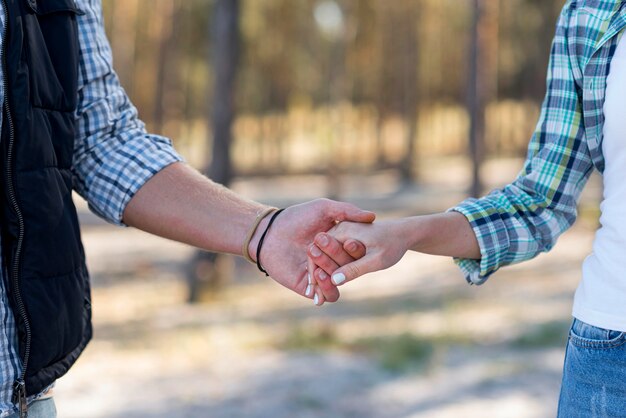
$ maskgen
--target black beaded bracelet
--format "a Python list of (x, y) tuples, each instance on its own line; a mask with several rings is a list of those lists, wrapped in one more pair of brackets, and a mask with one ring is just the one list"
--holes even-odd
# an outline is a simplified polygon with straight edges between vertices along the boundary
[(267, 276), (270, 277), (266, 270), (262, 266), (260, 260), (260, 255), (262, 246), (265, 238), (271, 226), (280, 213), (284, 211), (284, 209), (280, 209), (273, 213), (268, 224), (259, 241), (256, 252), (256, 264), (259, 270)]

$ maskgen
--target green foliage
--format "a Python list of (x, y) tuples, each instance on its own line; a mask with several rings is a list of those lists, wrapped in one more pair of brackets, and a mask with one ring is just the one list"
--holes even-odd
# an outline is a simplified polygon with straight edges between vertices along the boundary
[(556, 347), (560, 347), (564, 345), (567, 338), (568, 329), (570, 325), (570, 321), (557, 321), (553, 322), (549, 322), (537, 325), (511, 342), (512, 346), (520, 348), (535, 348)]
[(283, 341), (279, 343), (279, 348), (290, 350), (317, 351), (321, 351), (339, 347), (340, 343), (335, 331), (332, 325), (328, 324), (317, 326), (306, 326), (301, 324), (292, 327)]
[(406, 372), (410, 370), (422, 369), (433, 353), (435, 349), (434, 344), (430, 341), (408, 333), (395, 336), (379, 337), (361, 339), (350, 345), (351, 349), (360, 352), (364, 352), (377, 358), (383, 367), (388, 370), (394, 372)]
[(317, 352), (331, 350), (346, 350), (358, 354), (364, 354), (377, 360), (384, 369), (394, 372), (404, 372), (423, 368), (423, 367), (435, 350), (435, 342), (407, 333), (389, 336), (380, 336), (364, 338), (351, 342), (342, 341), (337, 332), (331, 324), (319, 324), (314, 326), (303, 324), (293, 326), (284, 339), (277, 344), (280, 349)]

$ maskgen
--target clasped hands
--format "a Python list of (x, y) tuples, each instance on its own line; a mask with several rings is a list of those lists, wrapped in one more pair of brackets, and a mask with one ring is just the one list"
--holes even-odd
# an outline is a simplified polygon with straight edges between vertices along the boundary
[[(261, 263), (270, 276), (279, 283), (301, 295), (313, 299), (316, 305), (338, 301), (340, 294), (338, 287), (366, 273), (386, 268), (398, 262), (409, 248), (408, 235), (403, 229), (402, 220), (375, 222), (375, 213), (362, 210), (351, 204), (322, 199), (289, 207), (278, 217), (269, 231), (260, 255)], [(254, 238), (250, 243), (250, 255), (258, 247), (258, 239)]]
[[(367, 273), (388, 268), (398, 262), (410, 247), (408, 239), (403, 238), (402, 221), (381, 221), (369, 223), (342, 221), (326, 232), (318, 233), (308, 249), (308, 258), (307, 271), (312, 272), (311, 279), (311, 287), (319, 286), (320, 290), (325, 294), (326, 289), (338, 287)], [(315, 305), (321, 305), (325, 301), (318, 297)]]

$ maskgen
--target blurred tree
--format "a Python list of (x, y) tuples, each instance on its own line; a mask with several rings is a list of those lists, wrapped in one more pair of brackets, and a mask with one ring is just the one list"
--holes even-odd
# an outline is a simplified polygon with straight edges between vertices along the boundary
[(174, 77), (174, 68), (168, 67), (168, 63), (178, 60), (178, 54), (177, 41), (180, 36), (180, 30), (179, 26), (182, 22), (182, 10), (180, 0), (175, 1), (171, 0), (160, 0), (153, 5), (158, 9), (159, 20), (160, 26), (157, 31), (158, 43), (155, 87), (154, 108), (152, 123), (152, 128), (157, 134), (162, 134), (166, 121), (168, 110), (175, 109), (179, 106), (173, 106), (171, 98), (167, 93), (177, 90), (177, 81)]
[[(211, 118), (212, 134), (212, 149), (209, 157), (211, 162), (205, 172), (213, 180), (226, 186), (230, 184), (233, 175), (231, 154), (232, 132), (232, 126), (235, 114), (235, 86), (239, 57), (239, 0), (218, 0), (215, 6), (213, 23), (210, 34), (213, 39), (213, 45), (212, 64), (215, 70)], [(214, 253), (200, 252), (194, 258), (189, 276), (189, 302), (196, 302), (199, 298), (199, 283), (207, 283), (214, 288), (220, 286), (229, 279), (229, 274), (225, 265), (220, 259), (227, 256)]]
[(215, 73), (211, 117), (213, 133), (212, 138), (212, 149), (209, 158), (211, 162), (207, 172), (208, 176), (215, 181), (226, 186), (230, 184), (233, 175), (231, 155), (230, 151), (233, 138), (232, 131), (232, 126), (235, 114), (235, 83), (238, 71), (239, 53), (239, 0), (217, 0), (212, 28), (214, 46), (212, 63)]
[(402, 83), (405, 87), (402, 94), (403, 110), (403, 115), (406, 126), (406, 150), (405, 155), (400, 164), (400, 172), (402, 181), (406, 184), (412, 184), (416, 179), (416, 147), (418, 115), (418, 96), (420, 87), (418, 83), (418, 58), (419, 40), (417, 35), (418, 19), (418, 9), (414, 7), (409, 7), (403, 14), (400, 22), (403, 34), (400, 53), (403, 58), (401, 68), (401, 77)]
[(472, 164), (472, 180), (470, 192), (470, 196), (479, 197), (482, 193), (482, 184), (480, 176), (480, 169), (485, 156), (485, 112), (488, 101), (494, 98), (497, 69), (497, 50), (498, 30), (497, 19), (499, 7), (499, 0), (472, 0), (472, 22), (470, 55), (468, 59), (470, 65), (468, 85), (468, 93), (467, 104), (470, 117), (469, 147)]

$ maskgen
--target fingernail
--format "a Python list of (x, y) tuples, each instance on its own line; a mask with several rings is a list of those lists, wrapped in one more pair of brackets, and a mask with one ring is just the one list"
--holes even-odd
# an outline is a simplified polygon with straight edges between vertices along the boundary
[(308, 283), (310, 285), (312, 284), (312, 280), (311, 273), (307, 273)]
[(353, 242), (348, 245), (348, 249), (353, 252), (357, 250), (357, 244)]
[(318, 257), (322, 255), (322, 253), (320, 249), (316, 246), (313, 246), (310, 251), (311, 255), (315, 257)]
[(312, 288), (311, 284), (309, 284), (306, 289), (305, 295), (307, 296), (311, 296), (310, 295)]
[(314, 304), (317, 305), (318, 305), (319, 301), (319, 297), (318, 294), (315, 294), (314, 299)]
[(320, 236), (317, 241), (317, 243), (323, 247), (325, 247), (329, 244), (329, 240), (327, 236), (325, 235), (320, 235)]
[(344, 282), (346, 279), (345, 275), (342, 273), (337, 273), (332, 276), (332, 280), (335, 285), (338, 285)]
[(329, 277), (328, 276), (324, 271), (320, 271), (318, 275), (318, 278), (321, 280), (325, 280)]

